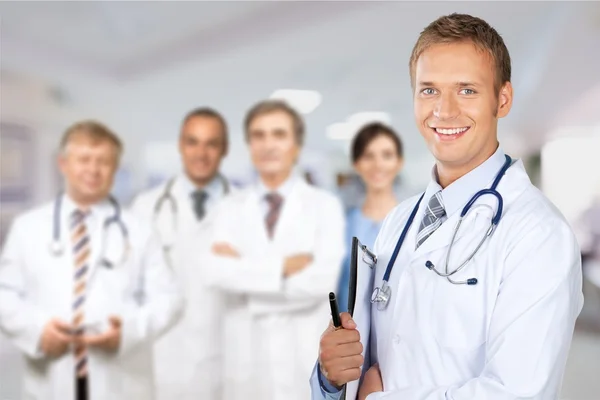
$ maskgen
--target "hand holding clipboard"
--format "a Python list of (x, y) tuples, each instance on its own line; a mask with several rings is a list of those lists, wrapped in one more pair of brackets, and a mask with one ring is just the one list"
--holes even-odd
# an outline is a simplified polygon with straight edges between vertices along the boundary
[(363, 347), (357, 327), (349, 313), (339, 313), (336, 298), (334, 293), (330, 293), (329, 298), (332, 315), (332, 321), (327, 329), (321, 337), (320, 348), (319, 362), (323, 376), (335, 387), (341, 388), (348, 382), (359, 379), (361, 375), (361, 370), (364, 360), (362, 355)]
[(326, 378), (330, 385), (342, 391), (341, 399), (350, 400), (357, 400), (359, 396), (359, 387), (371, 365), (371, 358), (368, 344), (370, 337), (370, 314), (371, 310), (370, 295), (373, 285), (374, 272), (377, 260), (376, 256), (354, 236), (352, 242), (348, 308), (349, 312), (339, 314), (335, 293), (328, 294), (332, 317), (331, 323), (320, 339), (319, 363), (321, 375)]

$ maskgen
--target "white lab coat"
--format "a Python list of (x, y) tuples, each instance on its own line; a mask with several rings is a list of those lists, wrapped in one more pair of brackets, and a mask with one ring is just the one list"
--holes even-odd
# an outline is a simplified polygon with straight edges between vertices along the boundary
[[(90, 397), (95, 400), (152, 400), (154, 396), (151, 343), (171, 326), (184, 306), (171, 274), (164, 264), (149, 228), (126, 211), (122, 211), (122, 219), (128, 228), (131, 247), (127, 261), (110, 269), (98, 264), (102, 222), (113, 213), (113, 208), (105, 202), (94, 208), (95, 228), (89, 228), (91, 254), (89, 263), (85, 309), (85, 323), (104, 323), (102, 330), (106, 329), (109, 316), (116, 315), (122, 318), (122, 334), (119, 350), (114, 354), (92, 347), (88, 348), (88, 364)], [(73, 262), (65, 201), (64, 199), (61, 215), (61, 241), (64, 246), (63, 256), (55, 257), (50, 254), (49, 247), (52, 238), (53, 202), (16, 217), (7, 239), (0, 263), (0, 328), (23, 353), (25, 363), (23, 389), (24, 399), (47, 400), (75, 400), (74, 355), (70, 352), (52, 360), (41, 353), (39, 343), (44, 326), (54, 316), (68, 323), (72, 322)], [(115, 225), (111, 225), (108, 237), (106, 254), (114, 261), (119, 257), (124, 242)]]
[[(182, 175), (175, 179), (171, 192), (177, 204), (177, 230), (173, 232), (173, 218), (170, 202), (164, 202), (155, 221), (154, 209), (158, 199), (165, 191), (166, 183), (139, 195), (132, 204), (132, 211), (142, 219), (151, 223), (158, 232), (160, 237), (169, 242), (174, 238), (174, 246), (171, 251), (173, 268), (186, 300), (186, 309), (182, 318), (177, 325), (159, 340), (155, 345), (155, 369), (158, 400), (194, 400), (198, 399), (215, 400), (220, 399), (221, 381), (221, 339), (222, 333), (220, 311), (222, 304), (219, 291), (207, 287), (204, 276), (207, 263), (201, 261), (207, 257), (213, 239), (214, 207), (208, 208), (204, 218), (199, 222), (194, 214), (189, 188), (190, 184)], [(225, 193), (221, 181), (216, 181), (219, 197), (214, 205), (218, 204)]]
[[(385, 392), (368, 395), (367, 400), (473, 400), (546, 400), (558, 398), (575, 322), (583, 304), (581, 262), (578, 244), (567, 222), (553, 205), (531, 183), (520, 160), (507, 171), (498, 188), (504, 199), (504, 213), (496, 231), (465, 268), (453, 276), (454, 281), (477, 277), (476, 286), (454, 285), (424, 266), (429, 259), (442, 271), (449, 242), (462, 207), (454, 213), (415, 251), (416, 235), (428, 201), (434, 192), (428, 188), (390, 277), (392, 296), (388, 308), (383, 312), (372, 306), (371, 339), (372, 363), (379, 362)], [(378, 259), (374, 284), (379, 287), (393, 250), (419, 195), (402, 203), (386, 218), (374, 247)], [(455, 269), (474, 248), (489, 225), (490, 209), (481, 206), (474, 208), (462, 224), (451, 253), (450, 270)], [(315, 368), (311, 381), (314, 399), (337, 398), (320, 392)], [(497, 206), (494, 196), (484, 196), (475, 204), (487, 204), (495, 211)]]
[[(242, 255), (239, 259), (216, 256), (210, 256), (211, 283), (227, 293), (227, 306), (225, 336), (224, 391), (226, 400), (305, 400), (311, 396), (307, 383), (318, 351), (319, 336), (330, 317), (328, 292), (335, 289), (345, 249), (344, 238), (345, 222), (341, 203), (332, 195), (297, 178), (284, 202), (272, 241), (268, 237), (265, 225), (265, 213), (261, 203), (260, 191), (255, 185), (230, 197), (220, 205), (216, 222), (216, 242), (228, 242)], [(302, 253), (311, 253), (315, 260), (302, 271), (286, 279), (282, 275), (284, 258)]]

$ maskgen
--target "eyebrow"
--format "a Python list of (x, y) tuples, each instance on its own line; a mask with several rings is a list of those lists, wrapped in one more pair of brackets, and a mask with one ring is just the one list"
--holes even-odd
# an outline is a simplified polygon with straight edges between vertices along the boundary
[[(476, 86), (480, 85), (476, 82), (472, 81), (460, 81), (453, 84), (458, 87)], [(425, 86), (427, 87), (432, 86), (436, 86), (434, 82), (428, 81), (420, 81), (417, 86)]]
[(459, 87), (476, 86), (478, 86), (478, 83), (473, 81), (459, 81), (461, 82), (457, 82), (455, 85)]

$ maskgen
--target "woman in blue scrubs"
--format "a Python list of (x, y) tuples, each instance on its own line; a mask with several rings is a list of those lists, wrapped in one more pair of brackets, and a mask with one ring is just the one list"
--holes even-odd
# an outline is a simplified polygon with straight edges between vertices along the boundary
[[(384, 218), (402, 199), (397, 199), (394, 190), (394, 182), (403, 165), (403, 146), (400, 138), (391, 128), (380, 123), (373, 123), (365, 126), (356, 134), (351, 145), (351, 152), (352, 162), (355, 170), (362, 180), (366, 189), (365, 199), (361, 206), (349, 209), (347, 215), (347, 222), (346, 243), (350, 243), (354, 235), (364, 244), (372, 248)], [(349, 253), (344, 261), (337, 294), (340, 312), (347, 311), (350, 257)]]

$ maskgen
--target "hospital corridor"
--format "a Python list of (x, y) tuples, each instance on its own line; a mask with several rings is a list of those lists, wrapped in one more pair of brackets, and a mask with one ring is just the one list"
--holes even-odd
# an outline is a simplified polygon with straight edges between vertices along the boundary
[(1, 1), (0, 15), (0, 400), (497, 400), (600, 400), (600, 1), (279, 1)]

